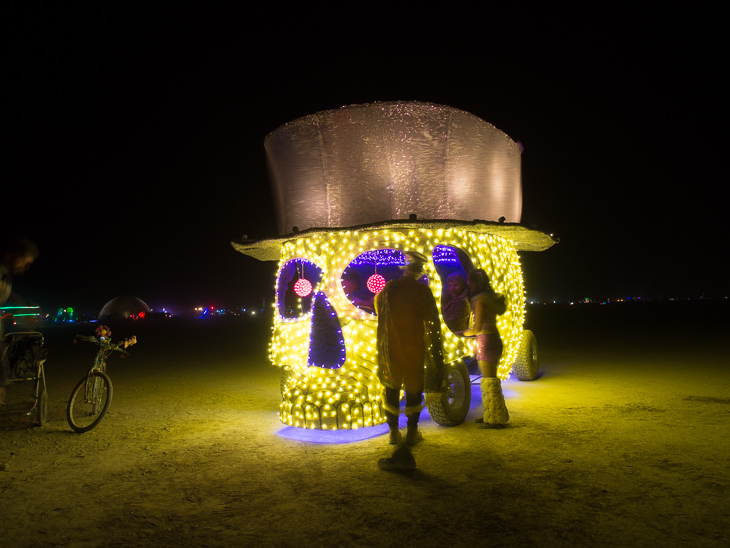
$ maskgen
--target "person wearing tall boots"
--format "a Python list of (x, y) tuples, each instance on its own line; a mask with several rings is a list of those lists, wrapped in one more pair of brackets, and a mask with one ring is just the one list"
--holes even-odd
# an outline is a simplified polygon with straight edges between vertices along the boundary
[(506, 426), (509, 420), (509, 415), (502, 392), (501, 382), (497, 375), (497, 370), (503, 349), (503, 344), (497, 328), (497, 316), (506, 313), (505, 297), (495, 292), (485, 271), (481, 269), (474, 269), (468, 273), (468, 283), (472, 296), (471, 303), (473, 314), (473, 326), (464, 332), (464, 335), (476, 337), (476, 356), (482, 377), (481, 382), (481, 390), (484, 413), (482, 419), (476, 419), (481, 428), (502, 428)]

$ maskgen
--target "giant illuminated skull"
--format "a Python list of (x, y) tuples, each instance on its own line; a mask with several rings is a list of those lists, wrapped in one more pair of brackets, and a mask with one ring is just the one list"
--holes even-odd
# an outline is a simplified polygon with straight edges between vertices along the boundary
[[(241, 251), (255, 256), (264, 249), (280, 246), (280, 259), (277, 274), (273, 334), (270, 346), (270, 358), (273, 364), (284, 369), (280, 418), (285, 424), (316, 429), (353, 429), (385, 422), (381, 397), (382, 387), (377, 377), (376, 316), (370, 304), (385, 281), (402, 276), (398, 266), (405, 263), (403, 251), (416, 250), (430, 258), (423, 281), (429, 285), (440, 308), (448, 276), (454, 272), (466, 273), (473, 268), (482, 268), (487, 272), (494, 290), (507, 296), (507, 312), (498, 318), (498, 328), (505, 344), (497, 375), (507, 379), (523, 342), (524, 301), (522, 276), (515, 238), (524, 250), (554, 243), (548, 235), (512, 225), (434, 221), (421, 223), (414, 221), (382, 227), (334, 232), (315, 231), (301, 234), (287, 240), (273, 240), (252, 245), (234, 244)], [(463, 367), (464, 358), (473, 354), (473, 340), (454, 334), (442, 320), (445, 361), (452, 367)], [(359, 285), (349, 286), (353, 278), (359, 278)], [(444, 402), (446, 414), (451, 405)]]
[[(274, 131), (265, 139), (282, 237), (255, 242), (232, 242), (236, 250), (261, 260), (278, 260), (274, 321), (270, 352), (271, 363), (282, 368), (280, 418), (285, 424), (312, 429), (353, 429), (385, 422), (377, 370), (377, 317), (371, 303), (386, 281), (400, 276), (405, 251), (416, 250), (429, 258), (423, 283), (428, 283), (440, 308), (448, 276), (457, 271), (465, 275), (473, 268), (485, 269), (494, 290), (507, 296), (507, 312), (497, 320), (504, 347), (497, 374), (503, 379), (508, 377), (514, 361), (530, 342), (523, 333), (524, 293), (518, 250), (541, 251), (556, 243), (550, 235), (520, 226), (521, 190), (519, 147), (505, 134), (469, 113), (438, 105), (400, 102), (353, 106), (303, 117)], [(442, 319), (442, 333), (451, 391), (429, 407), (433, 419), (442, 424), (459, 424), (467, 414), (470, 400), (469, 377), (463, 361), (473, 353), (473, 340), (454, 334)], [(502, 216), (500, 222), (470, 220)]]

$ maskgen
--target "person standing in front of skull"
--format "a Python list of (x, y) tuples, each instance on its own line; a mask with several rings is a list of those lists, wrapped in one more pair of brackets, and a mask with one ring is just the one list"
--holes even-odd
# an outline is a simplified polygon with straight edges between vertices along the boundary
[[(407, 265), (400, 267), (405, 272), (401, 278), (389, 281), (375, 299), (375, 306), (378, 316), (377, 342), (378, 352), (378, 376), (385, 389), (384, 403), (385, 413), (390, 432), (389, 444), (398, 444), (401, 438), (398, 426), (400, 391), (402, 386), (406, 394), (405, 414), (407, 418), (406, 445), (413, 445), (423, 438), (418, 428), (424, 390), (428, 392), (437, 392), (441, 389), (443, 373), (443, 351), (441, 338), (439, 314), (434, 296), (428, 286), (418, 281), (423, 275), (427, 258), (419, 252), (406, 252)], [(424, 366), (425, 360), (429, 365), (428, 371)]]
[(492, 288), (488, 277), (483, 269), (474, 269), (469, 272), (468, 277), (469, 288), (472, 295), (473, 327), (465, 331), (464, 335), (476, 337), (477, 349), (476, 356), (482, 377), (481, 382), (482, 401), (484, 409), (483, 419), (476, 419), (482, 428), (501, 428), (506, 426), (509, 420), (509, 415), (504, 399), (501, 387), (501, 382), (497, 375), (497, 369), (503, 350), (503, 344), (497, 328), (497, 316), (506, 313), (505, 297), (495, 292)]

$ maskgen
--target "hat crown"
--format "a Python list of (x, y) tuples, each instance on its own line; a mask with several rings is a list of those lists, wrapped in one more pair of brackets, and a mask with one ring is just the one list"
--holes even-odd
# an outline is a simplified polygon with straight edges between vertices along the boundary
[(469, 112), (446, 106), (419, 102), (379, 102), (370, 104), (351, 105), (315, 113), (292, 121), (271, 132), (264, 141), (275, 200), (279, 232), (283, 235), (291, 232), (294, 225), (300, 229), (348, 227), (406, 218), (415, 213), (420, 219), (434, 219), (471, 221), (476, 219), (497, 221), (501, 217), (512, 224), (520, 222), (522, 201), (521, 184), (521, 153), (518, 145), (502, 131)]

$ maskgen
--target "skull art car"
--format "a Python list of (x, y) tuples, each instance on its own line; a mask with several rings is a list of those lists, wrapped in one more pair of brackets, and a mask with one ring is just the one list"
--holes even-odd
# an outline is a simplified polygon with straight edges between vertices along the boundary
[[(485, 270), (495, 291), (506, 296), (507, 312), (498, 318), (498, 329), (505, 345), (497, 375), (504, 380), (513, 372), (522, 380), (532, 380), (537, 374), (536, 342), (532, 332), (523, 330), (525, 303), (519, 251), (542, 251), (558, 241), (554, 236), (513, 223), (516, 201), (521, 208), (518, 146), (501, 132), (472, 115), (448, 107), (419, 103), (374, 103), (318, 113), (282, 127), (267, 137), (266, 145), (284, 228), (296, 222), (309, 228), (295, 228), (274, 239), (231, 242), (237, 250), (256, 259), (278, 261), (270, 361), (282, 369), (280, 419), (284, 424), (311, 429), (335, 430), (363, 428), (385, 422), (381, 385), (377, 373), (377, 317), (372, 300), (388, 281), (400, 276), (406, 251), (417, 251), (429, 258), (422, 281), (430, 288), (440, 309), (448, 296), (447, 279), (455, 273), (465, 277), (474, 267)], [(471, 402), (470, 379), (466, 363), (474, 354), (474, 342), (442, 317), (441, 328), (449, 391), (427, 405), (433, 420), (449, 426), (463, 422)], [(483, 171), (500, 190), (488, 204), (493, 210), (512, 210), (513, 219), (462, 221), (469, 214), (483, 212), (485, 204), (474, 204), (475, 181)], [(460, 145), (466, 140), (474, 145), (466, 152)], [(420, 212), (398, 219), (411, 209)], [(444, 157), (435, 162), (434, 149)], [(480, 196), (493, 196), (482, 188)]]

